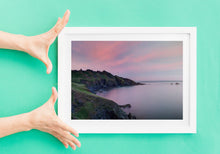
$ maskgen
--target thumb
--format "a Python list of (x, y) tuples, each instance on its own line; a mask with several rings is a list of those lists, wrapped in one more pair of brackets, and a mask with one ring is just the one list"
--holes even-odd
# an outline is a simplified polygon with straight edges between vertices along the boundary
[(50, 74), (52, 70), (52, 64), (50, 59), (48, 57), (45, 64), (47, 69), (47, 74)]
[(57, 91), (55, 87), (52, 87), (52, 94), (49, 100), (50, 100), (50, 102), (54, 105), (56, 101), (58, 96)]

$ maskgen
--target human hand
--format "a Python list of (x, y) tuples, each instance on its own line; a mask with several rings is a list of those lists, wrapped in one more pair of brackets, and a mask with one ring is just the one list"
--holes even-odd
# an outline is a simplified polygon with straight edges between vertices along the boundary
[(57, 99), (57, 92), (55, 88), (53, 86), (52, 90), (52, 94), (49, 100), (44, 104), (40, 107), (28, 113), (30, 121), (31, 129), (37, 129), (41, 131), (49, 133), (54, 136), (63, 143), (63, 144), (67, 149), (69, 144), (73, 149), (74, 151), (76, 148), (75, 144), (76, 145), (80, 148), (81, 144), (75, 137), (70, 134), (71, 133), (77, 137), (79, 136), (78, 132), (66, 124), (57, 116), (55, 111), (54, 109), (54, 105)]
[(33, 36), (28, 37), (28, 51), (26, 51), (27, 53), (36, 58), (42, 61), (45, 65), (47, 69), (47, 74), (49, 74), (52, 70), (52, 65), (51, 61), (48, 56), (49, 48), (52, 43), (53, 43), (57, 36), (65, 26), (69, 20), (70, 12), (71, 11), (67, 10), (64, 15), (62, 19), (60, 18), (58, 18), (56, 25), (47, 32), (39, 35)]

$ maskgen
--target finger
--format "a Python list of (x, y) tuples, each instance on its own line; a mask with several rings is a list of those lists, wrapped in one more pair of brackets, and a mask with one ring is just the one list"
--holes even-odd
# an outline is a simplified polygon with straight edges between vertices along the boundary
[(70, 12), (71, 11), (67, 10), (64, 15), (62, 19), (59, 23), (55, 25), (54, 31), (57, 36), (64, 27), (65, 27), (68, 22), (70, 14)]
[(57, 99), (58, 93), (57, 95), (57, 91), (55, 87), (52, 87), (52, 94), (49, 100), (50, 100), (50, 102), (54, 105)]
[(49, 74), (50, 74), (52, 70), (52, 66), (53, 67), (51, 62), (49, 58), (50, 57), (45, 57), (40, 60), (45, 64), (45, 65), (47, 69), (46, 71), (48, 75)]
[(65, 138), (69, 140), (75, 144), (79, 147), (81, 146), (81, 144), (78, 139), (77, 139), (69, 133), (65, 131), (62, 133), (62, 134), (64, 138)]
[(46, 35), (47, 40), (48, 38), (49, 44), (53, 43), (53, 42), (55, 39), (57, 35), (56, 33), (55, 35), (55, 30), (57, 26), (58, 28), (58, 26), (61, 22), (62, 19), (59, 17), (56, 23), (49, 31), (45, 33)]
[(46, 65), (47, 69), (47, 74), (50, 74), (52, 70), (52, 64), (50, 59), (48, 57)]
[(65, 26), (67, 23), (69, 19), (70, 13), (70, 12), (71, 11), (67, 10), (64, 15), (62, 19), (60, 18), (58, 18), (57, 22), (53, 28), (52, 28), (46, 33), (48, 41), (49, 41), (49, 44), (53, 43), (55, 39), (57, 36)]
[(53, 30), (61, 23), (62, 20), (59, 16), (58, 19), (55, 25), (54, 24), (54, 28), (53, 26), (49, 32)]
[(49, 133), (58, 139), (66, 148), (68, 148), (68, 144), (67, 141), (69, 140), (65, 141), (65, 139), (58, 135), (59, 134), (53, 133)]
[(76, 146), (70, 141), (68, 141), (68, 143), (73, 150), (76, 150)]
[(56, 25), (60, 23), (61, 22), (61, 18), (59, 16), (56, 24)]
[(68, 144), (66, 143), (64, 143), (65, 148), (68, 148)]
[(57, 137), (60, 142), (66, 147), (64, 148), (68, 148), (68, 143), (61, 138), (59, 138)]
[(65, 131), (67, 131), (71, 133), (77, 137), (79, 137), (79, 133), (73, 128), (66, 124), (61, 120), (59, 118), (58, 123), (59, 127)]
[(70, 11), (67, 9), (62, 19), (63, 19), (62, 22), (64, 25), (65, 23), (64, 27), (68, 22), (70, 14)]

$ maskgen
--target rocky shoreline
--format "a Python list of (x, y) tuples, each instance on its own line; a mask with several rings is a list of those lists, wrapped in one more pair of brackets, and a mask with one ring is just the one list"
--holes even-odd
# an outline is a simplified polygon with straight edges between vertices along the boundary
[(72, 94), (75, 96), (72, 99), (72, 119), (131, 119), (135, 118), (133, 115), (129, 114), (127, 115), (118, 105), (118, 104), (113, 101), (99, 97), (93, 95), (89, 95), (78, 91), (76, 90), (72, 90)]
[(128, 86), (143, 85), (140, 83), (138, 83), (126, 78), (118, 77), (120, 76), (115, 76), (108, 72), (104, 71), (100, 71), (84, 70), (86, 71), (81, 70), (77, 71), (78, 70), (73, 70), (72, 73), (72, 114), (71, 118), (74, 119), (136, 119), (136, 117), (130, 113), (126, 113), (121, 109), (127, 108), (131, 108), (131, 104), (119, 105), (115, 102), (99, 96), (95, 94), (98, 91), (103, 90), (107, 90), (111, 88), (117, 87)]

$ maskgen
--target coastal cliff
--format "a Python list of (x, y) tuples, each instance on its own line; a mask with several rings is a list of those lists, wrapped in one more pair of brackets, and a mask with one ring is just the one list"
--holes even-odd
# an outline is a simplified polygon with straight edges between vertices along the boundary
[(97, 91), (102, 90), (106, 90), (110, 88), (126, 86), (142, 85), (129, 79), (120, 77), (119, 76), (115, 76), (108, 72), (104, 71), (100, 72), (100, 71), (85, 70), (87, 71), (79, 70), (80, 71), (73, 70), (75, 71), (72, 71), (72, 103), (72, 113), (71, 118), (74, 119), (136, 119), (136, 117), (130, 113), (128, 114), (123, 111), (122, 108), (126, 108), (126, 107), (130, 108), (131, 106), (130, 104), (120, 105), (113, 101), (99, 96), (95, 94)]
[(72, 73), (72, 82), (83, 84), (92, 92), (94, 93), (98, 91), (99, 90), (104, 90), (116, 87), (129, 86), (140, 85), (142, 84), (129, 79), (117, 76), (118, 75), (113, 75), (110, 73), (106, 71), (102, 71), (84, 70), (73, 70)]

